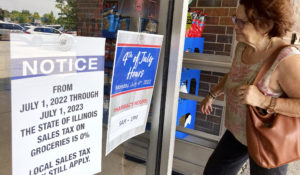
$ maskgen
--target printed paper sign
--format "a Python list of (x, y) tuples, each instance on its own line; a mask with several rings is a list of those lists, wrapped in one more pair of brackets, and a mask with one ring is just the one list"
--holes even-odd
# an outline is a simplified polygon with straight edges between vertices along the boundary
[(115, 148), (120, 144), (133, 137), (146, 131), (145, 130), (155, 80), (157, 67), (163, 38), (163, 36), (150, 34), (120, 31), (118, 33), (113, 75), (112, 82), (109, 115), (107, 138), (106, 155), (110, 153)]
[(104, 51), (105, 39), (101, 38), (81, 37), (75, 37), (67, 35), (63, 37), (52, 36), (15, 34), (11, 36), (11, 69), (12, 79), (11, 83), (12, 113), (12, 163), (13, 175), (54, 175), (59, 174), (63, 175), (78, 174), (92, 175), (101, 171), (102, 130), (104, 71)]

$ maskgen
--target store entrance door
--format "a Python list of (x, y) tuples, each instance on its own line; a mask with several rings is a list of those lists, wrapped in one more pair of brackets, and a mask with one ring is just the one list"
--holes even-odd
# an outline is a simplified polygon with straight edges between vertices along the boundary
[[(158, 161), (164, 163), (170, 152), (166, 152), (163, 145), (158, 155), (158, 139), (161, 135), (159, 131), (161, 108), (161, 96), (164, 68), (163, 69), (165, 46), (162, 47), (152, 102), (148, 119), (145, 133), (131, 139), (125, 142), (112, 151), (108, 156), (105, 156), (105, 148), (107, 129), (107, 111), (109, 108), (109, 100), (110, 84), (115, 47), (114, 43), (115, 39), (108, 37), (112, 33), (107, 33), (107, 38), (105, 47), (109, 54), (105, 56), (104, 76), (103, 119), (102, 138), (93, 140), (96, 142), (102, 142), (102, 160), (96, 165), (102, 169), (97, 175), (129, 175), (156, 174)], [(14, 18), (13, 14), (17, 14), (21, 15), (22, 11), (12, 11), (20, 9), (11, 9), (15, 3), (19, 3), (23, 10), (29, 10), (25, 12), (28, 16), (27, 22), (31, 22), (28, 26), (28, 30), (24, 27), (23, 33), (32, 36), (39, 32), (43, 32), (48, 35), (67, 36), (71, 35), (74, 37), (86, 37), (98, 39), (103, 33), (101, 26), (105, 27), (105, 22), (102, 15), (105, 5), (116, 5), (120, 1), (84, 0), (77, 0), (76, 3), (69, 4), (73, 10), (77, 10), (77, 14), (66, 14), (63, 12), (56, 13), (67, 1), (63, 3), (57, 2), (44, 2), (38, 6), (51, 8), (54, 13), (50, 13), (47, 11), (42, 11), (35, 15), (34, 13), (37, 9), (26, 4), (34, 4), (37, 2), (32, 2), (20, 3), (15, 0), (11, 0), (6, 4), (0, 2), (0, 7), (8, 12), (10, 19), (6, 18), (1, 20), (13, 21), (13, 25), (21, 25), (22, 21), (18, 18)], [(1, 35), (0, 44), (0, 131), (0, 174), (12, 174), (12, 129), (16, 123), (12, 123), (12, 108), (11, 99), (15, 92), (12, 91), (11, 84), (12, 81), (11, 68), (15, 66), (11, 61), (11, 57), (15, 54), (11, 47), (11, 40)], [(167, 31), (165, 26), (168, 21), (168, 15), (169, 1), (161, 1), (150, 0), (146, 1), (137, 1), (137, 5), (144, 5), (148, 2), (155, 13), (147, 12), (149, 19), (139, 19), (146, 24), (140, 27), (157, 34), (165, 35)], [(52, 48), (48, 49), (49, 43), (43, 45), (45, 40), (36, 40), (32, 43), (36, 49), (42, 46), (42, 51), (50, 53), (49, 57), (55, 57), (57, 53), (51, 52)], [(36, 85), (40, 81), (36, 81), (32, 84), (25, 84), (22, 93), (26, 95), (32, 87), (37, 88)], [(94, 43), (85, 43), (84, 49), (95, 47)], [(82, 139), (87, 139), (92, 136), (84, 132), (81, 136)], [(162, 174), (167, 174), (167, 168), (162, 164), (161, 169)], [(67, 168), (58, 170), (61, 174), (66, 173)], [(120, 18), (125, 26), (128, 18)], [(28, 55), (22, 55), (26, 57), (31, 54), (36, 54), (27, 49)], [(83, 83), (91, 83), (87, 80), (93, 77), (87, 77)], [(29, 99), (29, 95), (26, 97), (22, 96), (20, 100)], [(64, 51), (68, 49), (67, 45), (59, 51)], [(56, 29), (56, 24), (65, 23), (62, 25)], [(65, 39), (60, 44), (69, 44)], [(160, 14), (157, 20), (153, 20), (157, 14)], [(71, 80), (66, 76), (64, 82)], [(35, 136), (32, 142), (38, 142)], [(17, 145), (15, 146), (25, 147), (29, 145)], [(50, 61), (43, 63), (51, 65)], [(76, 111), (76, 107), (69, 108)], [(47, 144), (50, 139), (42, 143)], [(160, 156), (165, 156), (163, 161)], [(48, 83), (56, 83), (54, 80)], [(21, 125), (25, 123), (17, 123), (17, 125)], [(29, 130), (34, 136), (33, 130)], [(117, 17), (118, 13), (113, 12)], [(100, 128), (95, 127), (94, 131)], [(47, 174), (49, 171), (43, 170)], [(43, 174), (41, 173), (31, 173), (34, 174)], [(53, 113), (49, 114), (55, 117)], [(27, 126), (30, 128), (30, 122)], [(39, 89), (43, 89), (42, 85)], [(71, 147), (68, 151), (72, 151)], [(83, 65), (76, 65), (80, 67)], [(81, 108), (79, 104), (78, 109)], [(165, 128), (168, 130), (172, 128)], [(79, 174), (86, 174), (77, 172)]]

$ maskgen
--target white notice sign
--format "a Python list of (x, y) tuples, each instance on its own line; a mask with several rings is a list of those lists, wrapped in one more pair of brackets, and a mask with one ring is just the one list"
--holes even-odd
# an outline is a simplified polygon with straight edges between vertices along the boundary
[(81, 37), (75, 37), (67, 35), (63, 37), (53, 36), (45, 38), (41, 35), (11, 35), (11, 69), (12, 79), (11, 83), (12, 111), (12, 157), (13, 175), (71, 175), (80, 174), (89, 175), (101, 172), (102, 128), (103, 85), (104, 81), (104, 51), (105, 39), (101, 38)]

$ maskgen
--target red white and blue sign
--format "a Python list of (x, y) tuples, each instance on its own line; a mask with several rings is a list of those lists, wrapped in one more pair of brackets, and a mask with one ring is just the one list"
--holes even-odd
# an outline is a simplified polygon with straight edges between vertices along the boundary
[(144, 132), (149, 111), (150, 105), (156, 74), (163, 37), (164, 36), (149, 34), (124, 31), (119, 31), (118, 34), (112, 82), (108, 125), (106, 154), (107, 154), (120, 144), (128, 139)]
[(155, 78), (155, 74), (157, 67), (158, 60), (160, 52), (160, 46), (154, 45), (142, 45), (122, 44), (118, 44), (117, 47), (116, 56), (117, 60), (114, 68), (116, 70), (114, 73), (112, 88), (112, 95), (114, 96), (128, 92), (132, 92), (137, 90), (141, 90), (153, 87)]

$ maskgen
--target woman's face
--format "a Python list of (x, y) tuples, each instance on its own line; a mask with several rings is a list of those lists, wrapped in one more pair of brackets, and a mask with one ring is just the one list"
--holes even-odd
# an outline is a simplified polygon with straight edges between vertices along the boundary
[(254, 26), (253, 24), (248, 21), (248, 18), (246, 14), (244, 5), (239, 5), (237, 12), (235, 16), (233, 16), (234, 28), (236, 32), (236, 40), (240, 42), (251, 43), (255, 43), (260, 40), (263, 35), (262, 32), (258, 31)]

